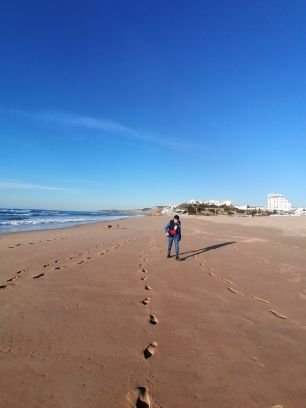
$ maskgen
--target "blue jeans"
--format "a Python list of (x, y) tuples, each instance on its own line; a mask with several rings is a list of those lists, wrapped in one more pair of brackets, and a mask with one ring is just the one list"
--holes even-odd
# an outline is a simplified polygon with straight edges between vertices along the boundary
[(176, 256), (179, 256), (179, 239), (175, 238), (169, 236), (168, 239), (168, 257), (171, 253), (171, 250), (173, 242), (174, 241), (175, 246), (175, 250)]

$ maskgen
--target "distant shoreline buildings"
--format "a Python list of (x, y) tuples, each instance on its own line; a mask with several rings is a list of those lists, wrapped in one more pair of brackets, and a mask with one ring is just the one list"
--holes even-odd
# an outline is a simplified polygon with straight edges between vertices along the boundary
[(285, 211), (283, 212), (291, 211), (292, 207), (292, 205), (284, 195), (277, 193), (272, 193), (268, 195), (268, 210), (272, 212), (275, 211)]
[(161, 214), (165, 215), (172, 214), (177, 212), (177, 208), (175, 207), (178, 207), (174, 204), (169, 204), (169, 205), (164, 207), (161, 211)]
[(283, 194), (277, 193), (269, 193), (267, 200), (267, 207), (260, 205), (255, 206), (253, 205), (236, 205), (230, 200), (221, 201), (215, 200), (199, 200), (191, 199), (177, 207), (174, 203), (164, 207), (161, 211), (162, 214), (184, 213), (188, 212), (187, 208), (195, 208), (196, 214), (199, 208), (203, 207), (206, 208), (225, 208), (233, 214), (244, 212), (245, 214), (249, 214), (252, 211), (256, 211), (256, 215), (264, 214), (269, 215), (290, 215), (294, 216), (306, 215), (306, 208), (293, 208), (291, 203)]
[(215, 200), (202, 201), (191, 199), (187, 201), (187, 204), (191, 204), (191, 205), (195, 204), (199, 204), (204, 205), (202, 204), (209, 205), (214, 205), (219, 207), (224, 206), (233, 206), (233, 204), (231, 201), (227, 200), (223, 201), (224, 202)]

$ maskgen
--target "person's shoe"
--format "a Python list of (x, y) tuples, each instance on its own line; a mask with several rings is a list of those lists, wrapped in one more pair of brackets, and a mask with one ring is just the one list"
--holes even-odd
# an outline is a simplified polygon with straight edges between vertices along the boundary
[(176, 256), (176, 260), (180, 260), (179, 256)]
[(171, 258), (171, 256), (169, 255), (167, 255), (167, 258)]

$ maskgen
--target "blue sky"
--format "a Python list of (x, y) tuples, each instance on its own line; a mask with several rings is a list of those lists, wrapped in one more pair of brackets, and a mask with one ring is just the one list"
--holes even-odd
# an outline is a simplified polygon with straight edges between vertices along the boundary
[(0, 138), (1, 144), (0, 177), (0, 207), (19, 207), (73, 209), (131, 208), (183, 201), (189, 198), (208, 199), (230, 199), (237, 203), (265, 204), (268, 192), (282, 192), (297, 206), (306, 206), (305, 176), (306, 172), (306, 1), (243, 0), (239, 1), (96, 1), (30, 1), (8, 1), (2, 4), (0, 19)]

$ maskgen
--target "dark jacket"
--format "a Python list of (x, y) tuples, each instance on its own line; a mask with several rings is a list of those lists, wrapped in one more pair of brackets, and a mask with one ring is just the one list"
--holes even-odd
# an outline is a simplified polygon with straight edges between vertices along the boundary
[(182, 240), (181, 239), (181, 224), (179, 220), (176, 224), (173, 219), (169, 221), (165, 227), (165, 233), (169, 233), (169, 230), (175, 230), (175, 234), (173, 237), (169, 235), (171, 237), (174, 239)]

